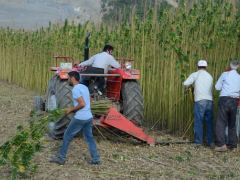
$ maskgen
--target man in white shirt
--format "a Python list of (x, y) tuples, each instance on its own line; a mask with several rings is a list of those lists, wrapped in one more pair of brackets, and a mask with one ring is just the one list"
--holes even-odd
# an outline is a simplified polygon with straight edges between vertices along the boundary
[(186, 80), (183, 84), (186, 90), (187, 90), (188, 86), (194, 83), (194, 114), (195, 122), (194, 127), (195, 139), (195, 143), (191, 144), (191, 145), (195, 147), (199, 147), (202, 146), (203, 142), (203, 118), (205, 118), (205, 122), (207, 126), (207, 142), (210, 147), (214, 147), (214, 135), (213, 124), (214, 120), (213, 113), (213, 98), (212, 93), (213, 79), (211, 75), (206, 71), (207, 66), (207, 62), (204, 60), (200, 60), (198, 63), (198, 71), (191, 74)]
[(227, 147), (225, 143), (225, 132), (227, 123), (229, 127), (228, 131), (229, 139), (229, 143), (230, 149), (236, 151), (237, 147), (237, 143), (236, 122), (236, 116), (238, 104), (239, 97), (240, 83), (240, 76), (237, 72), (239, 65), (238, 61), (234, 60), (236, 61), (234, 61), (230, 63), (230, 67), (231, 71), (222, 73), (215, 86), (215, 87), (217, 91), (221, 91), (220, 94), (220, 99), (218, 105), (217, 117), (216, 126), (216, 140), (218, 147), (213, 150), (218, 151), (226, 151)]
[(92, 67), (101, 68), (103, 68), (105, 74), (107, 71), (109, 66), (111, 66), (115, 68), (120, 68), (121, 66), (115, 59), (112, 55), (114, 49), (113, 48), (111, 45), (106, 45), (103, 50), (103, 52), (95, 55), (90, 58), (90, 59), (79, 64), (79, 66), (84, 67), (84, 66), (88, 66), (92, 64)]
[[(83, 62), (79, 64), (79, 62), (75, 63), (78, 65), (78, 63), (80, 67), (83, 67), (88, 66), (92, 64), (92, 67), (100, 68), (104, 69), (104, 73), (107, 73), (109, 66), (111, 66), (115, 68), (121, 68), (121, 66), (115, 59), (112, 55), (114, 49), (113, 48), (111, 45), (105, 45), (105, 46), (102, 53), (97, 54), (91, 57), (90, 59)], [(98, 88), (101, 89), (105, 86), (105, 80), (103, 77), (102, 82), (104, 79), (104, 83)], [(84, 83), (81, 78), (80, 84), (81, 83)]]

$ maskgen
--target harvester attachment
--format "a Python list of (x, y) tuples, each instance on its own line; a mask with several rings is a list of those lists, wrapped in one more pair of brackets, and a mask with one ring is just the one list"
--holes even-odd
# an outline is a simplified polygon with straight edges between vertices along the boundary
[(109, 112), (105, 117), (104, 115), (98, 120), (94, 120), (94, 124), (97, 125), (106, 127), (110, 128), (114, 128), (119, 130), (125, 133), (130, 135), (135, 138), (143, 142), (145, 142), (151, 146), (154, 146), (156, 142), (156, 139), (152, 138), (153, 137), (148, 136), (143, 132), (141, 128), (137, 127), (130, 121), (117, 111), (113, 108), (111, 108), (110, 107)]

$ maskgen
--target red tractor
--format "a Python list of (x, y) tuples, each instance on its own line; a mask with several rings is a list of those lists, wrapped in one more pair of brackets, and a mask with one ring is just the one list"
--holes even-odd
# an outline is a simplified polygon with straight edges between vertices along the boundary
[[(140, 79), (140, 71), (135, 69), (131, 69), (131, 63), (132, 59), (115, 59), (121, 61), (121, 69), (109, 68), (108, 74), (104, 74), (103, 69), (90, 67), (74, 67), (74, 59), (71, 57), (59, 56), (55, 56), (56, 60), (56, 67), (51, 67), (51, 71), (56, 71), (55, 76), (51, 78), (47, 89), (46, 100), (44, 103), (39, 95), (34, 98), (34, 110), (43, 110), (44, 108), (52, 110), (61, 107), (73, 107), (72, 88), (67, 81), (69, 71), (76, 71), (80, 73), (80, 75), (89, 81), (88, 87), (92, 98), (95, 100), (108, 99), (112, 100), (113, 109), (112, 107), (108, 116), (97, 117), (97, 121), (95, 116), (94, 124), (95, 124), (111, 128), (116, 128), (120, 130), (144, 141), (148, 141), (149, 144), (156, 142), (153, 138), (146, 136), (136, 125), (141, 125), (143, 118), (143, 109), (144, 111), (142, 91), (137, 79)], [(65, 116), (55, 122), (48, 125), (50, 137), (54, 139), (62, 138), (65, 131), (74, 114), (65, 115)], [(100, 77), (107, 77), (106, 88), (101, 93), (98, 88)], [(88, 39), (90, 33), (86, 37), (85, 55), (84, 59), (88, 60)], [(65, 59), (66, 63), (61, 63), (60, 67), (57, 67), (57, 59)], [(73, 61), (70, 63), (67, 61), (69, 60)]]

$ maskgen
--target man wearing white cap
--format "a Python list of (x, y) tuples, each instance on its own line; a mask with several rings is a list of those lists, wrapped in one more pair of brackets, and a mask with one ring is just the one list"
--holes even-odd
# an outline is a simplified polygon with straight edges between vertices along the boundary
[(214, 120), (213, 113), (213, 98), (212, 93), (213, 79), (211, 75), (206, 71), (207, 66), (207, 62), (204, 60), (200, 60), (198, 63), (198, 71), (191, 74), (186, 80), (183, 84), (186, 90), (188, 89), (188, 86), (194, 83), (194, 116), (195, 120), (194, 129), (195, 139), (195, 143), (191, 144), (191, 145), (195, 147), (199, 147), (202, 146), (203, 142), (203, 119), (205, 119), (205, 122), (207, 126), (207, 142), (209, 147), (213, 147), (214, 145), (214, 135), (213, 124)]
[(237, 60), (230, 62), (230, 67), (231, 71), (222, 73), (222, 74), (219, 78), (215, 86), (215, 87), (217, 91), (221, 91), (220, 94), (220, 99), (218, 105), (217, 117), (216, 126), (216, 140), (218, 147), (213, 150), (218, 151), (226, 151), (227, 147), (225, 143), (225, 132), (227, 124), (228, 124), (229, 128), (228, 130), (229, 142), (230, 149), (236, 151), (237, 149), (237, 143), (236, 122), (236, 116), (238, 104), (239, 97), (240, 83), (240, 75), (236, 72), (239, 68), (239, 64)]

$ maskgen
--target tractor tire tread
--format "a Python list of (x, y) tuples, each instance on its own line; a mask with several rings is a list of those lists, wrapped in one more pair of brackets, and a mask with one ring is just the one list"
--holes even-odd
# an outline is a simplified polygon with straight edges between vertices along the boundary
[(35, 96), (34, 99), (34, 111), (44, 111), (44, 104), (41, 96)]
[(121, 91), (123, 100), (123, 113), (130, 121), (134, 121), (133, 120), (139, 123), (141, 125), (144, 118), (143, 113), (144, 108), (143, 103), (143, 99), (141, 87), (137, 81), (126, 81), (124, 82), (123, 82)]
[[(62, 107), (60, 108), (68, 107), (72, 107), (74, 106), (73, 102), (72, 93), (72, 87), (68, 84), (67, 80), (63, 80), (59, 78), (60, 77), (56, 75), (50, 79), (49, 85), (47, 89), (47, 96), (51, 96), (51, 91), (53, 91), (56, 96), (56, 101), (57, 107)], [(65, 115), (60, 119), (55, 121), (54, 126), (54, 128), (48, 133), (52, 139), (57, 139), (63, 138), (64, 133), (66, 130), (70, 122), (74, 115), (74, 113), (70, 113), (72, 114)]]

